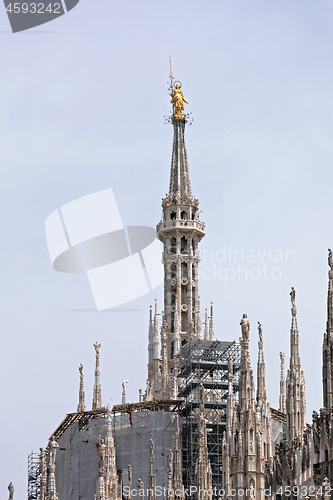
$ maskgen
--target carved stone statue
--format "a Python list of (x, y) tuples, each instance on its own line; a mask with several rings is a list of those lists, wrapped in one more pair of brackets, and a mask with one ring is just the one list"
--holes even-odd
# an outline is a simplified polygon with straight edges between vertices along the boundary
[(81, 376), (83, 376), (83, 364), (81, 363), (79, 367), (79, 371)]
[(295, 287), (291, 287), (291, 291), (290, 293), (292, 306), (295, 310), (296, 306), (295, 299), (296, 293), (295, 289), (293, 288)]
[(40, 472), (42, 476), (45, 476), (47, 471), (46, 466), (45, 452), (43, 448), (40, 448), (40, 456), (39, 454), (40, 462)]
[(111, 420), (111, 418), (113, 407), (113, 400), (111, 399), (112, 400), (108, 403), (107, 408), (107, 419), (110, 420)]
[(167, 458), (167, 465), (168, 471), (171, 475), (173, 471), (173, 453), (171, 449), (170, 448)]
[(138, 478), (137, 487), (139, 490), (139, 491), (144, 489), (144, 484), (141, 478)]
[(13, 500), (14, 494), (14, 487), (12, 482), (10, 482), (8, 486), (9, 494), (9, 500)]
[(174, 108), (174, 113), (173, 118), (176, 120), (183, 119), (185, 115), (181, 114), (184, 109), (184, 103), (188, 104), (187, 100), (185, 99), (181, 90), (182, 83), (178, 82), (177, 82), (174, 89), (172, 93), (169, 94), (172, 98), (170, 102), (173, 104)]
[(247, 317), (247, 314), (243, 314), (243, 318), (242, 318), (240, 323), (241, 327), (243, 340), (249, 340), (250, 323)]
[(56, 441), (54, 436), (52, 436), (48, 444), (49, 460), (50, 467), (55, 465), (55, 459), (57, 450), (59, 447), (58, 443)]
[(94, 343), (93, 345), (95, 349), (96, 355), (98, 357), (100, 356), (99, 349), (100, 351), (101, 344), (96, 341), (95, 345)]
[(258, 329), (259, 341), (262, 342), (263, 342), (262, 326), (262, 325), (258, 320)]
[(103, 438), (102, 440), (100, 435), (95, 444), (99, 457), (99, 476), (102, 476), (104, 468), (105, 460), (106, 447)]
[(285, 358), (285, 354), (282, 352), (280, 352), (280, 358), (281, 364), (284, 364)]
[(330, 249), (328, 249), (328, 264), (330, 268), (331, 271), (333, 271), (333, 261), (332, 250)]
[(126, 403), (126, 390), (129, 380), (127, 379), (123, 379), (122, 382), (122, 404)]

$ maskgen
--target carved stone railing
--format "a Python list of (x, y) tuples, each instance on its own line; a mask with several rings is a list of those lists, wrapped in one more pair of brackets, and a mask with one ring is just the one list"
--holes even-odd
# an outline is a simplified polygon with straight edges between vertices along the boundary
[(196, 229), (204, 233), (205, 231), (205, 223), (197, 221), (187, 220), (171, 220), (169, 221), (161, 221), (157, 224), (156, 228), (157, 232), (158, 232), (164, 229), (180, 228), (189, 229)]

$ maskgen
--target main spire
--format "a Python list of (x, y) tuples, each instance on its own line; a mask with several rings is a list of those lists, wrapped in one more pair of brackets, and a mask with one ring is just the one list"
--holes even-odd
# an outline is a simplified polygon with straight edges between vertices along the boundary
[(192, 195), (191, 185), (189, 171), (187, 154), (185, 142), (185, 125), (188, 119), (188, 115), (182, 114), (185, 109), (184, 105), (189, 103), (184, 97), (182, 90), (182, 83), (179, 81), (173, 81), (172, 71), (170, 68), (170, 76), (169, 95), (171, 96), (172, 112), (171, 120), (174, 130), (173, 146), (172, 153), (169, 191), (168, 200), (177, 204), (182, 203), (193, 203), (194, 199)]
[(184, 344), (200, 334), (200, 325), (198, 319), (200, 315), (198, 292), (198, 265), (200, 261), (200, 256), (198, 245), (205, 234), (205, 224), (199, 221), (198, 198), (192, 196), (184, 133), (188, 116), (183, 113), (186, 101), (181, 89), (182, 85), (180, 81), (175, 81), (170, 69), (169, 93), (171, 97), (172, 113), (169, 122), (173, 124), (174, 136), (172, 154), (169, 192), (162, 201), (163, 217), (157, 226), (157, 237), (163, 244), (163, 262), (165, 271), (164, 290), (164, 308), (166, 353), (167, 361), (164, 366), (167, 375), (164, 393), (170, 397), (174, 392), (174, 377), (177, 363), (175, 359), (179, 350)]

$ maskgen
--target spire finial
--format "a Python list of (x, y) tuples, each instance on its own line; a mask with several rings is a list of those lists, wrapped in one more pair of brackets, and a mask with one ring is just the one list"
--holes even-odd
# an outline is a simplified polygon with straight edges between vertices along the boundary
[(86, 411), (85, 402), (84, 380), (83, 368), (83, 364), (81, 363), (79, 367), (80, 378), (79, 397), (79, 403), (77, 408), (77, 412), (82, 412)]
[(95, 349), (96, 356), (95, 375), (95, 382), (93, 390), (93, 396), (92, 409), (94, 410), (98, 408), (102, 407), (102, 396), (100, 378), (100, 367), (99, 360), (100, 354), (99, 349), (100, 351), (101, 344), (96, 341), (96, 343), (92, 345)]
[(213, 315), (213, 302), (211, 302), (210, 313), (211, 313), (210, 315), (209, 332), (209, 336), (210, 340), (214, 340), (215, 334), (214, 324)]
[(129, 380), (127, 379), (123, 379), (122, 382), (122, 404), (125, 404), (126, 402), (126, 390)]
[(171, 97), (171, 101), (170, 101), (173, 106), (173, 110), (172, 121), (177, 120), (185, 120), (185, 116), (183, 112), (185, 108), (183, 103), (188, 104), (188, 101), (185, 99), (181, 89), (182, 83), (178, 81), (173, 82), (174, 77), (172, 75), (171, 64), (170, 60), (170, 74), (169, 76), (171, 81), (169, 90), (172, 91), (168, 93)]
[(296, 295), (296, 292), (294, 288), (295, 287), (291, 287), (290, 298), (291, 296), (292, 310), (291, 308), (292, 314), (292, 316), (296, 316), (297, 311), (296, 306), (295, 299)]

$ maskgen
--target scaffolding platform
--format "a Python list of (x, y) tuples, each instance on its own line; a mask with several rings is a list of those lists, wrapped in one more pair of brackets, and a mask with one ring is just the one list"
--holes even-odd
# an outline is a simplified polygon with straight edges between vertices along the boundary
[(28, 500), (38, 500), (40, 492), (40, 481), (39, 454), (31, 452), (28, 456)]
[(226, 427), (226, 413), (228, 389), (228, 359), (231, 354), (233, 361), (233, 386), (236, 404), (238, 404), (239, 373), (241, 361), (241, 347), (237, 342), (217, 341), (212, 341), (193, 339), (182, 347), (178, 356), (178, 397), (185, 400), (179, 408), (182, 424), (182, 444), (183, 482), (185, 489), (195, 484), (195, 467), (198, 455), (199, 433), (198, 425), (200, 400), (200, 387), (204, 387), (204, 401), (207, 436), (208, 456), (210, 460), (212, 471), (212, 486), (218, 490), (222, 488), (222, 462), (221, 464), (223, 434)]

